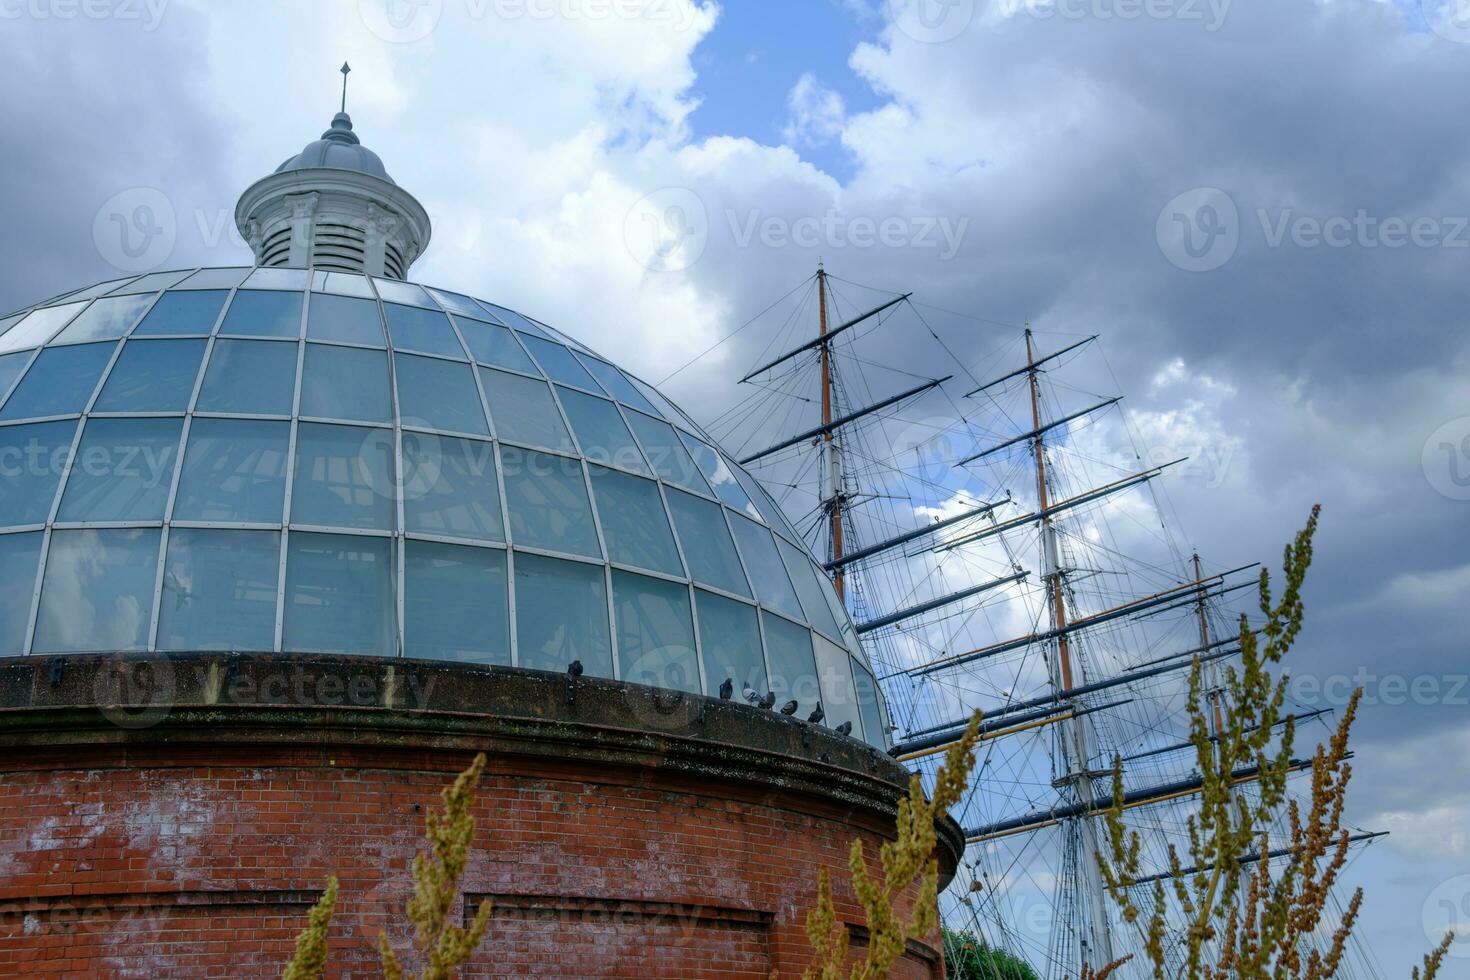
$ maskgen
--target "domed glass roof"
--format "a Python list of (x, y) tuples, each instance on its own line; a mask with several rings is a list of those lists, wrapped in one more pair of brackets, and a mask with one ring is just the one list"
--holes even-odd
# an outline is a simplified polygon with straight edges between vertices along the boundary
[(217, 268), (161, 273), (96, 285), (0, 320), (0, 557), (7, 587), (0, 595), (0, 655), (101, 651), (283, 651), (454, 660), (561, 671), (578, 659), (589, 674), (711, 694), (725, 681), (798, 701), (803, 718), (822, 700), (828, 726), (851, 720), (855, 736), (886, 745), (878, 688), (842, 603), (774, 501), (687, 417), (653, 388), (546, 325), (493, 303), (395, 280), (307, 270)]

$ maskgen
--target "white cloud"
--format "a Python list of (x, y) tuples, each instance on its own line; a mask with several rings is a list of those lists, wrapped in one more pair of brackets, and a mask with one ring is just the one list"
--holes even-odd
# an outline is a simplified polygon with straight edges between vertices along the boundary
[(805, 73), (800, 77), (787, 98), (788, 120), (783, 130), (783, 137), (791, 145), (808, 147), (821, 146), (840, 136), (844, 128), (846, 111), (844, 101), (838, 93), (821, 85), (813, 74)]

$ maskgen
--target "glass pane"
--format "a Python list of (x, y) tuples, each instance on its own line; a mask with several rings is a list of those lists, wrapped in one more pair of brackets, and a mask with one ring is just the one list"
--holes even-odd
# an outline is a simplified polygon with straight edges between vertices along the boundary
[(0, 427), (0, 525), (9, 526), (42, 523), (49, 518), (57, 487), (71, 452), (77, 422), (69, 420), (28, 425)]
[(852, 722), (854, 732), (861, 730), (860, 714), (852, 678), (851, 659), (845, 650), (818, 635), (813, 634), (821, 693), (826, 726), (834, 728), (845, 722)]
[(470, 365), (405, 354), (395, 354), (394, 359), (399, 405), (399, 415), (404, 425), (424, 426), (440, 430), (488, 435), (489, 431), (479, 394)]
[(453, 321), (458, 326), (472, 357), (480, 363), (503, 367), (538, 376), (537, 364), (520, 347), (512, 332), (497, 323), (485, 323), (456, 316)]
[(569, 452), (575, 451), (563, 420), (552, 397), (550, 387), (544, 382), (487, 369), (481, 369), (481, 376), (497, 436), (501, 439)]
[(767, 529), (739, 515), (732, 515), (730, 523), (745, 566), (760, 602), (796, 619), (805, 618), (797, 597), (770, 533)]
[(229, 293), (222, 290), (200, 290), (165, 293), (142, 320), (133, 333), (147, 335), (210, 334)]
[(371, 300), (376, 298), (367, 278), (361, 274), (336, 272), (316, 272), (314, 288), (328, 293), (365, 298)]
[(105, 343), (72, 347), (44, 349), (8, 399), (0, 418), (12, 419), (80, 413), (84, 410), (114, 350), (115, 344)]
[(822, 591), (832, 589), (831, 584), (806, 556), (782, 539), (776, 538), (778, 547), (792, 582), (800, 598), (806, 620), (815, 628), (834, 638), (840, 635), (830, 607)]
[(654, 482), (592, 465), (589, 469), (605, 541), (612, 561), (682, 576), (683, 571), (657, 486)]
[(301, 423), (298, 427), (290, 520), (293, 524), (390, 530), (394, 529), (393, 430), (309, 423)]
[(482, 301), (478, 301), (493, 316), (501, 322), (533, 336), (546, 337), (546, 333), (526, 318), (513, 311), (495, 304)]
[(312, 293), (309, 307), (307, 337), (313, 339), (342, 341), (380, 347), (385, 345), (377, 303), (370, 300), (319, 293)]
[(280, 546), (278, 531), (213, 530), (174, 528), (168, 537), (156, 647), (160, 650), (218, 650), (268, 652), (274, 649)]
[(652, 405), (628, 380), (615, 366), (589, 356), (581, 359), (583, 363), (601, 385), (603, 389), (619, 401), (654, 415), (658, 414)]
[(299, 337), (303, 304), (303, 293), (254, 290), (238, 290), (235, 295), (221, 327), (221, 334), (276, 337), (295, 339)]
[(70, 471), (56, 520), (61, 521), (162, 521), (177, 457), (182, 419), (95, 419), (88, 420)]
[(389, 656), (397, 653), (394, 581), (391, 542), (389, 538), (295, 532), (289, 534), (282, 648), (289, 652), (315, 652)]
[(93, 408), (96, 412), (184, 412), (188, 407), (206, 343), (202, 338), (185, 340), (129, 341), (125, 344)]
[(693, 461), (671, 427), (667, 424), (636, 412), (629, 412), (628, 418), (648, 460), (658, 474), (666, 481), (706, 495), (710, 493), (708, 486), (698, 472)]
[(515, 555), (516, 619), (518, 662), (520, 667), (564, 673), (574, 660), (580, 660), (587, 674), (611, 678), (613, 673), (604, 567), (520, 553)]
[(99, 529), (55, 530), (51, 538), (33, 647), (35, 653), (94, 651), (130, 651), (147, 649), (159, 548), (160, 529)]
[(431, 308), (435, 305), (422, 288), (417, 285), (397, 280), (373, 277), (372, 281), (380, 297), (387, 303), (406, 304)]
[(618, 409), (612, 402), (571, 389), (558, 387), (558, 395), (584, 456), (591, 461), (608, 464), (652, 475)]
[(142, 276), (123, 286), (118, 287), (110, 291), (112, 295), (117, 295), (155, 292), (171, 287), (190, 274), (192, 270), (179, 270), (173, 271), (152, 273)]
[(0, 400), (6, 394), (29, 362), (32, 356), (32, 352), (27, 351), (3, 355), (0, 355)]
[(800, 541), (800, 537), (786, 518), (781, 508), (765, 490), (754, 476), (736, 464), (730, 468), (745, 490), (747, 495), (755, 504), (760, 511), (767, 525), (774, 531), (787, 535), (789, 540)]
[(408, 541), (405, 559), (405, 656), (409, 657), (507, 665), (511, 663), (507, 593), (506, 557), (503, 551), (421, 541)]
[(284, 421), (269, 421), (195, 418), (191, 426), (172, 517), (177, 520), (241, 523), (280, 523), (282, 519), (290, 424)]
[(468, 297), (445, 290), (430, 288), (428, 291), (441, 307), (452, 312), (461, 314), (483, 320), (485, 313), (473, 300)]
[(404, 516), (406, 531), (504, 542), (494, 448), (491, 443), (437, 436), (425, 433), (405, 431), (402, 435)]
[(707, 444), (684, 433), (680, 433), (680, 437), (695, 460), (701, 472), (720, 499), (736, 510), (758, 520), (762, 519), (760, 513), (747, 496), (724, 457)]
[(254, 289), (304, 290), (308, 287), (309, 275), (306, 269), (270, 268), (256, 268), (241, 285)]
[(96, 300), (61, 332), (55, 339), (54, 343), (65, 344), (117, 338), (123, 336), (148, 306), (153, 302), (154, 296), (150, 295), (124, 296)]
[(617, 570), (613, 571), (614, 608), (617, 625), (621, 680), (651, 686), (702, 693), (691, 616), (688, 586)]
[(547, 376), (554, 380), (584, 388), (597, 392), (601, 390), (592, 378), (565, 346), (534, 337), (526, 336), (522, 339)]
[(852, 666), (859, 712), (863, 723), (863, 737), (865, 741), (881, 749), (886, 748), (888, 743), (887, 733), (883, 729), (882, 717), (879, 705), (879, 695), (878, 686), (872, 674), (860, 663), (853, 661)]
[(447, 316), (437, 311), (388, 303), (384, 306), (392, 344), (396, 350), (413, 350), (463, 359), (465, 356)]
[(387, 358), (386, 352), (315, 344), (307, 344), (304, 357), (300, 409), (301, 416), (366, 421), (391, 421), (392, 415)]
[(298, 346), (293, 343), (244, 340), (216, 339), (212, 351), (195, 411), (236, 413), (290, 415), (293, 407)]
[(40, 345), (50, 339), (53, 334), (83, 307), (84, 303), (73, 303), (31, 311), (19, 322), (0, 336), (0, 352), (16, 351)]
[(699, 623), (699, 637), (702, 648), (707, 686), (706, 694), (714, 696), (725, 679), (732, 680), (734, 698), (742, 698), (746, 687), (761, 694), (769, 691), (755, 607), (696, 589), (696, 601)]
[(73, 301), (86, 300), (112, 292), (117, 292), (119, 288), (137, 280), (132, 276), (125, 277), (96, 284), (66, 293), (53, 298), (52, 302), (62, 299)]
[(509, 329), (499, 325), (455, 317), (456, 323), (473, 357), (479, 362), (535, 375), (539, 373), (535, 365), (518, 343)]
[(226, 268), (209, 268), (201, 270), (179, 284), (179, 288), (196, 289), (230, 289), (236, 287), (252, 269), (245, 267), (230, 267)]
[(798, 700), (797, 716), (804, 718), (814, 709), (821, 696), (813, 651), (810, 631), (774, 616), (762, 614), (771, 671), (771, 689), (777, 696), (776, 705), (780, 706), (790, 699)]
[(676, 491), (669, 491), (668, 500), (683, 551), (695, 580), (735, 594), (750, 597), (750, 593), (720, 507), (713, 503)]
[(512, 542), (519, 545), (594, 557), (601, 555), (580, 461), (506, 446), (501, 446), (501, 455)]
[(6, 588), (0, 591), (0, 656), (19, 655), (23, 653), (42, 541), (44, 533), (37, 531), (0, 536), (0, 581), (6, 582)]

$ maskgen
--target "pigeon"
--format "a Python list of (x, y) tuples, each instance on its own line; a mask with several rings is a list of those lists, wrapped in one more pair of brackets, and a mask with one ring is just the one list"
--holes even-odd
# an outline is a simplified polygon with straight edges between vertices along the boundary
[(567, 669), (567, 673), (569, 677), (578, 677), (582, 676), (584, 669), (582, 662), (579, 660), (573, 660), (569, 665)]
[(733, 691), (733, 683), (732, 679), (727, 677), (722, 683), (719, 688), (719, 697), (723, 700), (728, 700), (732, 697)]
[(774, 705), (776, 697), (773, 692), (768, 692), (765, 696), (761, 697), (758, 704), (762, 709), (770, 710)]
[(817, 724), (823, 721), (825, 717), (824, 708), (819, 700), (815, 708), (810, 714), (807, 719), (808, 723)]
[(781, 706), (780, 711), (783, 715), (793, 715), (797, 710), (799, 706), (798, 701), (794, 699), (787, 702)]
[(845, 721), (835, 728), (835, 730), (838, 734), (845, 736), (850, 736), (853, 727), (851, 721)]
[(745, 699), (752, 705), (757, 705), (760, 701), (760, 695), (746, 681), (743, 685), (742, 693)]

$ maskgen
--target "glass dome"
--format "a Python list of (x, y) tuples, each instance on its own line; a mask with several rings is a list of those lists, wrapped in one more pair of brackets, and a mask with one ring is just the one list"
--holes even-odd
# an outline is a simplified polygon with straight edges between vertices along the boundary
[(725, 681), (797, 700), (803, 718), (821, 701), (830, 727), (852, 721), (854, 736), (883, 747), (885, 717), (876, 682), (843, 605), (771, 497), (684, 414), (651, 387), (544, 324), (493, 303), (405, 282), (343, 273), (287, 269), (205, 268), (101, 283), (0, 320), (0, 563), (8, 586), (0, 603), (0, 656), (100, 651), (280, 651), (453, 660), (561, 671), (579, 659), (588, 674), (711, 694)]

